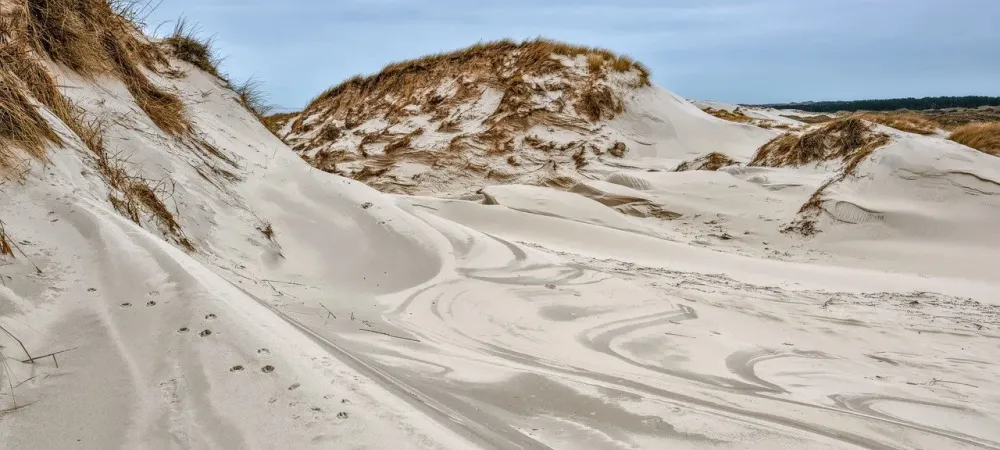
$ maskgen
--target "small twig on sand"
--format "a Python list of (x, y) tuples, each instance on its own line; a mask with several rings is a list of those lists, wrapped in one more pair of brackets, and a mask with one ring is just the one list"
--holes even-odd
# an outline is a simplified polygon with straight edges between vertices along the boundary
[(16, 396), (14, 391), (14, 387), (12, 381), (13, 376), (13, 372), (8, 365), (5, 357), (1, 351), (0, 354), (0, 359), (3, 363), (4, 368), (7, 373), (7, 379), (10, 389), (13, 406), (13, 410), (19, 409), (16, 401)]
[(324, 305), (321, 302), (320, 305), (321, 307), (328, 312), (328, 314), (325, 319), (327, 320), (327, 322), (324, 322), (324, 325), (326, 325), (330, 317), (334, 318), (332, 319), (337, 319), (336, 315), (328, 308)]
[(395, 338), (400, 339), (416, 342), (421, 342), (417, 339), (411, 338), (394, 335), (380, 331), (369, 329), (365, 329), (363, 328), (359, 331), (364, 331), (383, 335)]
[(934, 378), (928, 384), (940, 383), (944, 383), (957, 384), (971, 387), (976, 388), (980, 388), (977, 386), (965, 383), (959, 382), (950, 381)]
[(299, 283), (286, 281), (273, 280), (267, 279), (263, 279), (262, 281), (285, 284), (300, 286), (307, 287), (312, 287), (307, 285)]
[(0, 325), (0, 329), (16, 341), (17, 341), (28, 358), (33, 363), (34, 359), (30, 353), (27, 350), (25, 346), (22, 341), (6, 329)]
[(28, 379), (22, 381), (13, 387), (13, 389), (15, 389), (28, 382), (37, 377), (35, 376), (34, 376), (27, 378)]
[[(55, 361), (55, 356), (60, 354), (78, 349), (80, 347), (76, 347), (67, 349), (47, 354), (35, 357), (33, 359), (20, 361), (23, 363), (28, 363), (29, 361), (33, 363), (35, 359), (36, 360), (52, 356)], [(56, 365), (58, 368), (58, 363), (56, 360)]]
[(666, 332), (663, 334), (669, 335), (681, 337), (692, 338), (694, 338), (694, 336), (692, 336), (681, 334)]

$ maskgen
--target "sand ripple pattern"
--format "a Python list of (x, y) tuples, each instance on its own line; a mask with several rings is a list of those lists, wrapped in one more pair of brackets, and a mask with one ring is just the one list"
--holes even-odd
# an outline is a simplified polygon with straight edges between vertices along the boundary
[[(386, 318), (421, 341), (401, 348), (391, 341), (355, 350), (402, 385), (439, 405), (444, 420), (464, 425), (468, 431), (495, 448), (654, 448), (658, 446), (760, 448), (792, 447), (889, 449), (912, 448), (915, 441), (925, 448), (1000, 448), (995, 433), (982, 432), (996, 423), (995, 418), (955, 400), (975, 390), (955, 384), (942, 397), (905, 395), (905, 389), (887, 386), (882, 377), (869, 379), (858, 375), (873, 366), (903, 370), (904, 366), (890, 357), (829, 351), (824, 344), (831, 336), (878, 328), (884, 325), (816, 313), (823, 311), (847, 314), (859, 308), (904, 306), (917, 300), (836, 294), (842, 311), (824, 304), (830, 293), (796, 292), (742, 285), (724, 277), (649, 270), (607, 261), (569, 260), (535, 248), (466, 230), (446, 229), (456, 262), (455, 271), (408, 293)], [(766, 329), (792, 329), (790, 340), (805, 341), (776, 343), (770, 336), (757, 337), (734, 327), (762, 326)], [(976, 426), (942, 426), (927, 416), (959, 416)], [(968, 371), (967, 363), (943, 362), (931, 371)], [(950, 308), (951, 299), (921, 296), (927, 307)], [(992, 336), (968, 334), (984, 340)]]

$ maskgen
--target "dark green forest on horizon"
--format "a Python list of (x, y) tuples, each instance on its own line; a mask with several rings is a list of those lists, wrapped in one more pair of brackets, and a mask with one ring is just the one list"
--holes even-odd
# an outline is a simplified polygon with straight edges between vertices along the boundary
[(939, 97), (878, 99), (847, 101), (826, 101), (752, 105), (747, 106), (759, 106), (783, 109), (795, 109), (812, 112), (825, 112), (830, 113), (842, 111), (891, 111), (903, 109), (918, 110), (953, 108), (977, 108), (983, 106), (1000, 106), (1000, 97), (978, 96), (968, 96), (948, 97)]

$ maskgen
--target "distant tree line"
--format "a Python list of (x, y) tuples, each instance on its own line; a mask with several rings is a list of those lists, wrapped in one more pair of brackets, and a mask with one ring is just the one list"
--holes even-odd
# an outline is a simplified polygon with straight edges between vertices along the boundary
[(952, 108), (977, 108), (981, 106), (1000, 106), (1000, 97), (978, 96), (961, 96), (959, 97), (938, 97), (879, 99), (848, 101), (828, 101), (756, 105), (784, 109), (795, 109), (813, 112), (825, 112), (829, 113), (841, 111), (890, 111), (902, 109), (917, 110)]

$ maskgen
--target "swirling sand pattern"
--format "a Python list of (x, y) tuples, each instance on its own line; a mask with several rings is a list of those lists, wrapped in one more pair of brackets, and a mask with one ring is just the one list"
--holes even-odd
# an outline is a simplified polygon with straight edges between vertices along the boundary
[[(490, 446), (501, 448), (607, 448), (704, 447), (773, 448), (777, 446), (890, 449), (913, 447), (915, 443), (932, 448), (1000, 448), (995, 436), (976, 428), (943, 427), (871, 406), (889, 401), (960, 413), (994, 425), (996, 418), (962, 405), (956, 392), (940, 393), (940, 399), (914, 389), (915, 398), (879, 393), (905, 390), (852, 376), (873, 366), (900, 367), (857, 351), (838, 354), (823, 347), (832, 337), (880, 326), (852, 318), (854, 326), (832, 325), (831, 318), (816, 314), (818, 293), (792, 293), (773, 288), (751, 289), (721, 278), (671, 272), (630, 277), (597, 262), (574, 262), (492, 236), (446, 230), (458, 263), (453, 275), (445, 274), (404, 296), (385, 319), (421, 341), (401, 349), (391, 340), (347, 344), (348, 350), (443, 411), (442, 420), (459, 423)], [(799, 324), (789, 336), (809, 344), (773, 343), (772, 337), (715, 327), (724, 323), (745, 327), (765, 321), (784, 322), (793, 317)], [(576, 314), (568, 320), (545, 319), (551, 308), (571, 308)], [(822, 392), (839, 386), (822, 379), (843, 380), (849, 392)], [(809, 375), (788, 375), (807, 367)], [(837, 298), (849, 302), (851, 294), (837, 294)], [(857, 297), (859, 306), (873, 299)]]

